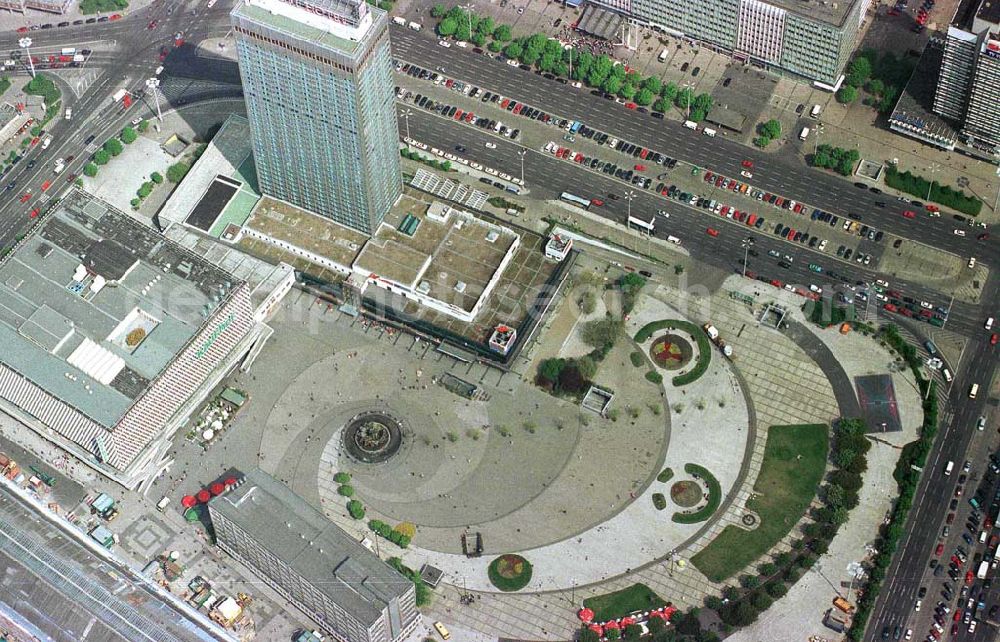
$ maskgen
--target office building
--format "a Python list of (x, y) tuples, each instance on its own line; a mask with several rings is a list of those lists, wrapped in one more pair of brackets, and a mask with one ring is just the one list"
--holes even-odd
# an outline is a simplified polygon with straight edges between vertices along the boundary
[(812, 81), (819, 86), (830, 89), (839, 88), (845, 66), (859, 43), (865, 16), (872, 0), (773, 0), (766, 2), (759, 0), (692, 0), (688, 2), (676, 2), (669, 0), (597, 0), (597, 5), (624, 12), (633, 19), (668, 33), (706, 44), (716, 50), (730, 53), (734, 58)]
[(267, 288), (261, 289), (168, 240), (158, 232), (82, 191), (74, 190), (54, 206), (39, 225), (0, 262), (0, 409), (116, 482), (132, 488), (153, 477), (166, 460), (170, 437), (218, 382), (264, 339), (266, 327), (255, 316), (254, 307), (269, 299)]
[(371, 235), (402, 192), (387, 13), (361, 0), (241, 0), (231, 13), (259, 184), (264, 193)]
[(988, 154), (997, 154), (1000, 150), (1000, 0), (978, 0), (960, 5), (955, 24), (949, 25), (933, 105), (933, 112), (957, 125), (960, 138), (964, 143)]
[(388, 565), (278, 481), (258, 470), (248, 472), (241, 484), (208, 502), (208, 508), (219, 547), (256, 573), (282, 596), (311, 617), (336, 639), (346, 642), (395, 642), (407, 636), (419, 622), (414, 584)]

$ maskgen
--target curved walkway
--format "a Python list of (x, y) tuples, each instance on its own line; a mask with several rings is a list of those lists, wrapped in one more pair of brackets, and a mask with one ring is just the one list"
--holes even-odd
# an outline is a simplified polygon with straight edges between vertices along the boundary
[(788, 326), (783, 333), (789, 338), (800, 348), (819, 366), (830, 382), (840, 413), (841, 417), (862, 417), (861, 409), (855, 393), (853, 383), (841, 364), (826, 345), (809, 329), (799, 322), (785, 318)]

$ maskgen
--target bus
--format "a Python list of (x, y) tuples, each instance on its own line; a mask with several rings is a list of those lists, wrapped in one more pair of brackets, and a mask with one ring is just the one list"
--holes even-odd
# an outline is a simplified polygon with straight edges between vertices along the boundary
[(560, 199), (571, 203), (585, 209), (589, 209), (591, 202), (590, 200), (582, 198), (568, 192), (564, 192), (560, 195)]

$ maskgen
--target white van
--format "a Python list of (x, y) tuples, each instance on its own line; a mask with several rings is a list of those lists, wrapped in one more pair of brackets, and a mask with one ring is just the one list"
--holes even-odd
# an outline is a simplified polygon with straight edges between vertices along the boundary
[(942, 371), (943, 376), (946, 381), (950, 383), (953, 379), (953, 375), (952, 374), (948, 368), (943, 368)]
[(717, 133), (716, 130), (706, 127), (703, 131), (703, 135), (711, 137), (715, 137)]
[(72, 108), (66, 108), (64, 116), (66, 120), (71, 120), (72, 118)]
[(669, 235), (668, 234), (667, 240), (668, 242), (673, 243), (679, 245), (681, 244), (681, 239), (675, 236)]
[(984, 325), (985, 329), (990, 331), (993, 327), (995, 319), (993, 317), (989, 317), (986, 321)]
[(167, 496), (163, 496), (156, 505), (157, 511), (164, 512), (166, 507), (169, 505), (169, 499)]
[(400, 26), (406, 26), (406, 22), (407, 22), (404, 18), (399, 16), (395, 16), (392, 20), (396, 24)]
[(814, 119), (818, 118), (820, 114), (822, 109), (819, 104), (815, 104), (812, 109), (810, 113), (810, 117)]
[(975, 399), (978, 393), (979, 385), (978, 383), (971, 385), (969, 390), (968, 397), (971, 399)]
[(944, 475), (949, 477), (954, 467), (954, 462), (952, 461), (948, 461), (944, 469)]
[(684, 123), (684, 127), (685, 127), (692, 130), (697, 130), (698, 126), (696, 122), (688, 120), (687, 119)]
[(410, 29), (419, 32), (422, 28), (421, 24), (411, 21), (408, 25)]
[(810, 130), (808, 127), (804, 127), (801, 131), (799, 135), (800, 140), (806, 140), (810, 132)]
[(668, 56), (668, 49), (664, 48), (660, 53), (658, 56), (658, 61), (662, 63), (663, 62), (665, 61)]

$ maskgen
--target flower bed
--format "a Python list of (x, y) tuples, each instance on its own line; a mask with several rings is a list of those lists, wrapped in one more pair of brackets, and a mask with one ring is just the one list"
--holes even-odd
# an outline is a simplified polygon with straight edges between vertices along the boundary
[(530, 581), (532, 574), (532, 565), (524, 558), (515, 554), (506, 554), (495, 558), (488, 568), (488, 575), (491, 582), (497, 589), (507, 592), (517, 591), (525, 587)]

